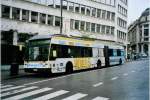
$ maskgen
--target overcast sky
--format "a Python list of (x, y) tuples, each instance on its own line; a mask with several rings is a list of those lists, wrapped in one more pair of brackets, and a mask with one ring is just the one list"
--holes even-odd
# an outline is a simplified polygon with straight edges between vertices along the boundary
[(150, 7), (150, 0), (128, 0), (128, 25), (135, 20), (139, 18), (141, 14), (146, 8)]

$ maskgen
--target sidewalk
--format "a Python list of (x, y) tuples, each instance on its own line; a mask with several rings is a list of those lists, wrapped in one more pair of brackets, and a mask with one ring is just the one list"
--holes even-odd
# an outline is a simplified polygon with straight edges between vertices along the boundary
[(126, 62), (129, 62), (142, 60), (150, 60), (150, 58), (148, 56), (147, 58), (143, 58), (133, 59), (127, 59)]
[(1, 80), (12, 79), (10, 78), (15, 78), (26, 75), (29, 73), (25, 73), (23, 69), (23, 66), (21, 65), (19, 65), (19, 70), (18, 75), (15, 75), (11, 76), (10, 73), (10, 65), (1, 65)]

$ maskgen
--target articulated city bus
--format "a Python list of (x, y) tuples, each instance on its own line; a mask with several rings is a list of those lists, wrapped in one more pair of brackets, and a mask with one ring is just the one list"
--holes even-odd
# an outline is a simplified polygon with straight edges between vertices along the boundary
[(53, 73), (59, 73), (63, 72), (70, 73), (74, 71), (79, 70), (87, 69), (97, 67), (95, 68), (100, 68), (103, 66), (108, 66), (118, 64), (123, 64), (125, 60), (124, 57), (124, 50), (122, 46), (114, 46), (102, 44), (100, 41), (92, 39), (85, 39), (81, 38), (71, 37), (60, 35), (46, 35), (40, 36), (42, 35), (37, 35), (28, 40), (27, 45), (26, 55), (26, 59), (24, 65), (25, 72), (41, 72), (46, 73), (44, 72)]

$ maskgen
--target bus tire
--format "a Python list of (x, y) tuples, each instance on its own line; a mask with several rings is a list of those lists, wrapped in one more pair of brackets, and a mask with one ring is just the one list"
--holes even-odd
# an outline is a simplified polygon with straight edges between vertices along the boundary
[(69, 61), (66, 65), (66, 73), (68, 74), (73, 72), (73, 64), (70, 62)]
[(99, 59), (97, 62), (97, 68), (101, 68), (101, 61)]
[(120, 57), (119, 64), (120, 66), (122, 63), (122, 59)]

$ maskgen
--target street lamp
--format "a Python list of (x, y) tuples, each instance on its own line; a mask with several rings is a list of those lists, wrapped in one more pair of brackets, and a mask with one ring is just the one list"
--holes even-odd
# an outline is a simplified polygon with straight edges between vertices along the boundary
[(61, 12), (60, 25), (60, 34), (62, 34), (62, 31), (63, 23), (62, 13), (63, 9), (62, 11), (63, 4), (63, 0), (60, 0), (60, 8)]

